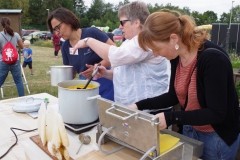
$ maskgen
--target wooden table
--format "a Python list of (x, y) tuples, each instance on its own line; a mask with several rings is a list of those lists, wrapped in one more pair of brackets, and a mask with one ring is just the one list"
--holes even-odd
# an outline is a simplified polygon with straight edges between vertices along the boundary
[[(37, 128), (37, 119), (38, 118), (34, 119), (25, 113), (17, 113), (12, 110), (12, 105), (17, 101), (28, 97), (41, 98), (48, 98), (50, 103), (49, 103), (48, 107), (58, 107), (58, 99), (50, 94), (44, 93), (39, 94), (31, 95), (28, 96), (9, 99), (0, 101), (0, 125), (1, 129), (0, 134), (0, 157), (4, 154), (11, 145), (15, 143), (15, 139), (14, 135), (10, 129), (10, 127), (18, 128), (22, 129), (29, 130)], [(83, 145), (78, 155), (76, 155), (76, 151), (80, 145), (80, 143), (78, 139), (78, 135), (74, 133), (67, 130), (68, 136), (71, 145), (67, 148), (71, 157), (77, 160), (113, 160), (135, 160), (139, 159), (142, 155), (141, 154), (127, 148), (122, 149), (116, 153), (109, 155), (105, 155), (99, 152), (97, 147), (96, 140), (96, 127), (92, 130), (86, 133), (92, 137), (92, 142), (88, 145)], [(51, 158), (36, 145), (29, 137), (39, 134), (37, 131), (30, 132), (26, 132), (20, 131), (15, 130), (19, 140), (17, 145), (13, 147), (13, 149), (1, 160), (51, 160)], [(102, 146), (103, 149), (108, 150), (118, 147), (118, 143), (110, 142)]]

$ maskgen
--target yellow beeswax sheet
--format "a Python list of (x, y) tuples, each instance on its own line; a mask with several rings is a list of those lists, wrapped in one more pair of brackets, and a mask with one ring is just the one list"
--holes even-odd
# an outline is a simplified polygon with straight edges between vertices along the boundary
[(178, 143), (180, 139), (176, 137), (172, 136), (168, 134), (159, 134), (160, 138), (159, 137), (160, 144), (159, 142), (160, 146), (160, 154), (164, 153), (165, 152), (170, 149)]
[[(78, 85), (77, 85), (66, 87), (68, 89), (76, 89), (80, 88), (83, 89), (84, 88), (86, 84), (80, 84)], [(86, 89), (91, 89), (96, 88), (96, 86), (92, 84), (89, 84)]]

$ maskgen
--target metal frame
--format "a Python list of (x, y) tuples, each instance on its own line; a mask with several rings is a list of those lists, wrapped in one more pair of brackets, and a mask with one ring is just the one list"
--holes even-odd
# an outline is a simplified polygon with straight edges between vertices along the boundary
[[(160, 131), (163, 134), (168, 134), (179, 138), (180, 140), (172, 149), (161, 154), (160, 155), (159, 148), (159, 137), (155, 138), (159, 133), (159, 119), (152, 115), (124, 106), (102, 98), (98, 98), (98, 104), (99, 118), (100, 122), (97, 127), (96, 140), (99, 150), (104, 154), (111, 154), (120, 150), (126, 147), (136, 151), (143, 155), (140, 160), (147, 158), (154, 160), (170, 160), (168, 159), (175, 160), (183, 159), (188, 160), (198, 160), (202, 156), (203, 150), (203, 142), (198, 141), (185, 136), (180, 134), (166, 129)], [(112, 141), (121, 145), (120, 147), (110, 150), (103, 150), (101, 146), (102, 144), (106, 144), (108, 141)], [(144, 134), (145, 138), (141, 137), (146, 130), (148, 134)], [(150, 151), (152, 153), (150, 157), (149, 155)]]

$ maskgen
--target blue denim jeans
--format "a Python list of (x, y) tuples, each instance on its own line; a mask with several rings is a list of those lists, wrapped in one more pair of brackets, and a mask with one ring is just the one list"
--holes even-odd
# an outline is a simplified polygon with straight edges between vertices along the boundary
[(204, 160), (235, 160), (235, 157), (238, 149), (240, 137), (239, 135), (238, 138), (231, 146), (229, 146), (220, 138), (216, 132), (209, 132), (211, 133), (202, 132), (195, 130), (192, 126), (188, 125), (184, 125), (183, 128), (183, 135), (195, 139), (204, 143), (203, 155), (200, 158)]
[(17, 87), (18, 95), (20, 96), (24, 96), (24, 88), (21, 75), (21, 70), (20, 63), (18, 62), (12, 65), (9, 65), (4, 62), (0, 61), (0, 86), (2, 86), (6, 79), (8, 75), (9, 71), (11, 72), (12, 76)]

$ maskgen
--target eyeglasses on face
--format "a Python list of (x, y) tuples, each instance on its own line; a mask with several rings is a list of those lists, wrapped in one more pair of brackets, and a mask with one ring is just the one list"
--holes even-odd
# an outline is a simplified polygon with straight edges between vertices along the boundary
[(54, 33), (55, 32), (59, 32), (60, 30), (60, 28), (62, 23), (61, 21), (58, 25), (53, 28)]
[(129, 20), (120, 20), (120, 21), (121, 26), (125, 26), (124, 25), (127, 21), (131, 21)]

